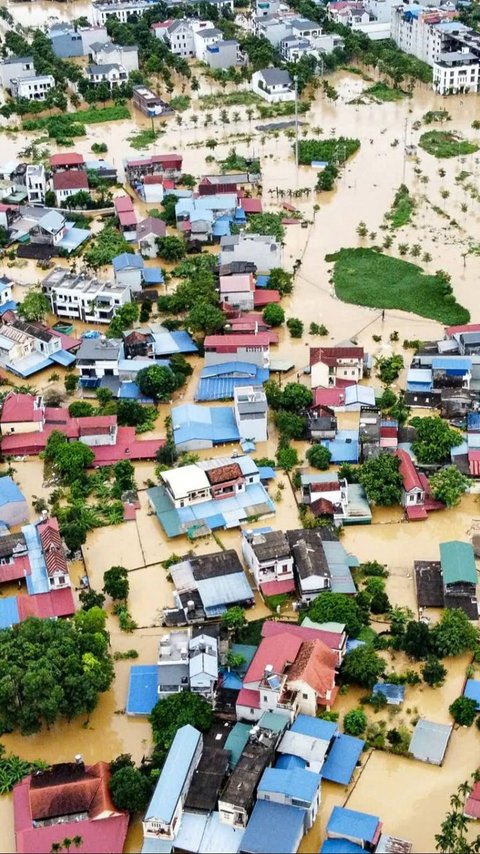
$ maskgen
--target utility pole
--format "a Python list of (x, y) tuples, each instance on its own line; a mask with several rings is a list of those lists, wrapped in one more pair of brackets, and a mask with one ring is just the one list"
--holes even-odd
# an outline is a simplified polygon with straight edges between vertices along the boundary
[(403, 161), (402, 184), (406, 185), (405, 184), (406, 176), (406, 164), (407, 156), (406, 152), (407, 144), (407, 138), (408, 118), (405, 119), (404, 134), (404, 144)]
[(298, 136), (299, 132), (298, 123), (298, 77), (297, 75), (294, 76), (295, 92), (295, 154), (296, 176), (296, 186), (298, 190), (298, 180), (299, 158), (299, 153)]

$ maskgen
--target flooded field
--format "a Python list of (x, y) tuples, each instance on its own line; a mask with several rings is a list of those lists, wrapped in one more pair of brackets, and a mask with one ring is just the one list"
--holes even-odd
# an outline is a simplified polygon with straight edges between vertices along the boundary
[[(283, 265), (290, 270), (297, 259), (302, 261), (293, 294), (284, 300), (287, 315), (327, 325), (328, 339), (309, 336), (294, 340), (282, 329), (277, 354), (295, 363), (295, 371), (286, 379), (293, 379), (308, 363), (309, 344), (355, 337), (372, 355), (402, 352), (402, 339), (442, 337), (442, 325), (400, 311), (384, 312), (343, 304), (333, 294), (326, 255), (340, 248), (373, 244), (359, 239), (356, 230), (361, 220), (383, 240), (380, 228), (398, 187), (404, 181), (416, 199), (413, 221), (395, 234), (390, 254), (398, 256), (398, 243), (418, 244), (433, 257), (429, 272), (441, 268), (450, 273), (456, 298), (478, 319), (479, 255), (465, 255), (469, 246), (479, 242), (480, 204), (455, 178), (461, 170), (471, 173), (471, 183), (478, 185), (480, 157), (476, 155), (439, 161), (418, 149), (418, 163), (405, 159), (404, 142), (416, 145), (424, 127), (412, 129), (428, 110), (447, 108), (453, 119), (447, 126), (478, 142), (480, 134), (470, 126), (479, 113), (480, 97), (442, 99), (425, 86), (418, 86), (413, 96), (394, 103), (361, 105), (348, 104), (368, 85), (357, 75), (342, 71), (328, 78), (340, 95), (334, 104), (318, 92), (310, 112), (300, 118), (305, 127), (319, 128), (318, 137), (349, 136), (360, 138), (361, 149), (346, 166), (334, 192), (314, 195), (317, 173), (308, 167), (295, 168), (291, 141), (282, 130), (270, 136), (258, 131), (259, 119), (249, 121), (244, 107), (235, 107), (241, 118), (219, 129), (221, 105), (206, 111), (194, 92), (190, 109), (183, 113), (181, 126), (172, 120), (163, 126), (163, 136), (144, 153), (183, 151), (183, 170), (197, 177), (218, 168), (206, 159), (212, 152), (203, 145), (210, 136), (216, 138), (215, 161), (224, 158), (232, 148), (261, 160), (264, 210), (278, 209), (277, 193), (307, 187), (313, 192), (294, 203), (310, 222), (309, 227), (287, 226)], [(301, 852), (317, 851), (333, 804), (343, 804), (380, 815), (388, 832), (411, 839), (417, 852), (433, 850), (435, 835), (448, 806), (449, 795), (476, 767), (480, 744), (480, 732), (475, 727), (454, 731), (442, 769), (378, 751), (363, 754), (361, 770), (348, 790), (325, 783), (319, 820), (302, 843)], [(162, 608), (172, 604), (172, 586), (161, 563), (174, 552), (181, 555), (192, 549), (197, 553), (239, 547), (239, 531), (229, 530), (191, 544), (184, 538), (168, 542), (148, 505), (145, 489), (148, 480), (155, 480), (154, 465), (135, 465), (141, 505), (135, 521), (89, 533), (84, 552), (85, 562), (70, 566), (75, 584), (86, 569), (92, 586), (100, 590), (104, 571), (114, 564), (129, 569), (131, 614), (140, 628), (130, 635), (120, 632), (116, 617), (108, 615), (112, 651), (138, 650), (138, 664), (156, 661)], [(453, 510), (430, 514), (427, 521), (414, 524), (403, 523), (399, 509), (374, 510), (373, 526), (345, 528), (344, 546), (361, 560), (377, 560), (389, 566), (387, 591), (392, 603), (416, 608), (413, 580), (413, 560), (438, 558), (438, 542), (449, 539), (468, 540), (480, 517), (478, 498), (470, 494)], [(80, 751), (87, 762), (112, 758), (125, 751), (139, 761), (151, 746), (148, 721), (125, 717), (129, 661), (116, 662), (116, 681), (89, 719), (60, 724), (39, 735), (26, 738), (15, 735), (1, 737), (6, 748), (26, 757), (54, 762), (70, 760)], [(448, 662), (449, 678), (443, 689), (407, 688), (404, 719), (411, 722), (417, 710), (432, 720), (448, 722), (448, 705), (461, 693), (468, 659), (461, 658)], [(151, 122), (132, 108), (130, 120), (88, 127), (88, 136), (75, 140), (75, 150), (90, 156), (92, 142), (107, 142), (106, 158), (116, 166), (123, 181), (123, 159), (138, 154), (128, 139)], [(45, 0), (6, 5), (22, 26), (37, 26), (88, 14), (89, 4), (82, 1), (59, 4)], [(287, 476), (279, 474), (270, 491), (277, 505), (276, 517), (266, 523), (283, 530), (299, 525), (295, 499)], [(43, 486), (43, 463), (39, 460), (13, 461), (14, 477), (29, 500), (50, 491)], [(16, 299), (46, 275), (32, 262), (4, 262), (0, 271), (14, 278)], [(0, 797), (0, 850), (14, 852), (11, 799)], [(2, 160), (12, 159), (36, 134), (1, 134)], [(194, 375), (175, 400), (192, 402), (202, 360), (193, 357)], [(341, 715), (357, 705), (362, 692), (352, 691), (338, 698), (336, 707)], [(141, 825), (133, 823), (125, 850), (137, 853), (141, 847)], [(278, 439), (273, 428), (268, 441), (257, 447), (257, 456), (273, 457)], [(38, 391), (52, 386), (50, 369), (32, 378), (31, 383)], [(354, 428), (359, 416), (351, 412), (338, 418), (341, 429)], [(248, 618), (267, 616), (269, 611), (258, 598)], [(168, 406), (159, 407), (155, 435), (161, 436)], [(199, 95), (213, 91), (210, 82), (202, 79)], [(213, 116), (213, 129), (204, 126), (207, 111)], [(401, 670), (405, 663), (398, 657), (391, 666)], [(399, 343), (389, 341), (392, 331), (398, 331)], [(233, 446), (217, 450), (222, 456), (233, 451)], [(146, 205), (136, 204), (139, 215), (146, 213)], [(296, 442), (301, 458), (307, 446)], [(75, 324), (76, 335), (85, 327)], [(375, 344), (371, 335), (383, 337)], [(58, 148), (51, 142), (50, 154)]]

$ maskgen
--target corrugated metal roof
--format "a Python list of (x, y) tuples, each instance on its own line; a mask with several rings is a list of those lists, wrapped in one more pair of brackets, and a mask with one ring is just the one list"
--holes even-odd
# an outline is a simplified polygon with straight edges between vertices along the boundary
[(473, 584), (477, 584), (477, 575), (473, 548), (471, 544), (458, 541), (452, 541), (444, 543), (440, 543), (440, 555), (443, 579), (445, 584), (452, 584), (461, 582), (465, 582)]
[(467, 680), (463, 694), (464, 697), (471, 699), (475, 701), (477, 705), (477, 711), (480, 710), (480, 680), (471, 679), (467, 679)]
[(243, 854), (295, 854), (303, 835), (305, 814), (303, 809), (263, 800), (258, 800), (255, 805), (242, 840), (241, 847)]
[(362, 740), (346, 734), (339, 734), (334, 739), (331, 749), (321, 770), (321, 777), (333, 782), (343, 785), (348, 785), (351, 780), (359, 759), (362, 753), (365, 742)]
[(171, 746), (151, 800), (146, 811), (145, 820), (152, 819), (157, 819), (167, 824), (172, 820), (183, 787), (194, 756), (201, 738), (200, 732), (190, 725), (185, 725), (178, 730)]
[(349, 839), (355, 838), (370, 843), (374, 842), (379, 831), (380, 819), (376, 816), (338, 806), (335, 806), (333, 810), (327, 825), (327, 837), (330, 833)]
[(240, 436), (235, 419), (233, 407), (204, 407), (193, 404), (184, 404), (171, 409), (171, 413), (175, 445), (180, 445), (197, 441), (210, 441), (212, 445), (239, 441)]
[(409, 748), (410, 753), (417, 759), (436, 765), (441, 765), (446, 751), (453, 727), (449, 724), (442, 724), (429, 721), (425, 719), (420, 719), (416, 724)]
[(5, 598), (0, 598), (0, 629), (6, 629), (13, 625), (18, 624), (20, 621), (17, 602), (17, 597), (7, 597)]
[(240, 723), (236, 723), (227, 738), (223, 749), (230, 751), (230, 766), (232, 769), (237, 765), (244, 748), (248, 741), (251, 727), (250, 724)]
[(320, 775), (314, 773), (305, 769), (295, 768), (290, 769), (272, 768), (270, 767), (265, 769), (259, 784), (257, 797), (261, 799), (263, 795), (270, 793), (279, 794), (283, 795), (288, 798), (294, 798), (305, 802), (311, 804), (320, 785)]
[(291, 726), (291, 732), (295, 732), (301, 734), (328, 741), (334, 737), (337, 732), (337, 727), (336, 723), (318, 718), (314, 718), (306, 715), (300, 714)]
[(226, 605), (249, 600), (254, 598), (253, 593), (247, 580), (245, 573), (241, 572), (203, 580), (197, 582), (197, 588), (202, 600), (202, 604), (204, 608), (210, 608), (222, 604)]
[(131, 667), (130, 673), (126, 713), (130, 715), (149, 715), (158, 700), (158, 665), (135, 665)]

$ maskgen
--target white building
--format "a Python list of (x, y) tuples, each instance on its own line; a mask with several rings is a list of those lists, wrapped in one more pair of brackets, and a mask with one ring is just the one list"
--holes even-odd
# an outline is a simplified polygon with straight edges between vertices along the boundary
[(116, 64), (121, 66), (129, 73), (139, 68), (138, 57), (138, 47), (135, 45), (128, 45), (124, 46), (115, 44), (109, 39), (103, 43), (95, 42), (91, 47), (91, 52), (94, 63), (98, 65), (107, 64)]
[(112, 90), (117, 87), (128, 81), (128, 75), (124, 66), (116, 63), (107, 63), (109, 64), (89, 65), (86, 70), (86, 75), (89, 81), (93, 85), (97, 85), (101, 83), (107, 83)]
[(262, 386), (243, 386), (234, 388), (234, 413), (236, 424), (242, 440), (250, 440), (256, 442), (263, 442), (268, 440), (268, 406), (266, 396)]
[(160, 699), (182, 691), (189, 690), (202, 696), (209, 701), (213, 703), (218, 676), (218, 644), (216, 638), (206, 633), (202, 633), (192, 638), (192, 632), (190, 628), (175, 630), (162, 636), (159, 644), (158, 667), (158, 694)]
[(293, 559), (287, 538), (283, 532), (270, 529), (257, 529), (242, 531), (242, 553), (249, 568), (252, 573), (258, 588), (265, 584), (272, 582), (294, 581)]
[(206, 29), (201, 29), (194, 33), (195, 55), (198, 60), (206, 63), (208, 56), (208, 48), (211, 47), (223, 39), (222, 31), (214, 27), (211, 27)]
[(130, 289), (126, 286), (102, 281), (86, 275), (76, 275), (63, 268), (57, 267), (42, 281), (42, 290), (50, 299), (52, 310), (58, 317), (76, 319), (86, 322), (109, 323), (119, 308), (129, 302), (131, 297)]
[(28, 202), (31, 204), (44, 204), (45, 199), (46, 185), (45, 167), (41, 164), (28, 164), (26, 170), (26, 187), (28, 195)]
[(77, 363), (80, 373), (80, 381), (83, 386), (95, 385), (105, 377), (119, 377), (119, 363), (124, 354), (123, 343), (117, 340), (100, 338), (102, 339), (84, 339), (77, 353)]
[(3, 88), (7, 89), (11, 89), (12, 80), (18, 80), (31, 77), (36, 74), (33, 57), (29, 56), (20, 57), (18, 56), (12, 56), (3, 60), (0, 64), (0, 77)]
[(147, 0), (107, 0), (107, 2), (96, 2), (92, 3), (92, 23), (96, 26), (104, 26), (110, 17), (112, 17), (123, 23), (127, 22), (129, 16), (133, 15), (142, 16), (147, 9), (150, 9), (152, 4)]
[(433, 65), (433, 89), (441, 95), (475, 92), (479, 92), (480, 72), (479, 58), (466, 47), (462, 47), (461, 51), (454, 51), (440, 54), (439, 58)]
[(251, 262), (255, 264), (257, 273), (265, 273), (282, 266), (282, 247), (280, 242), (276, 241), (274, 237), (267, 235), (254, 234), (242, 232), (241, 234), (222, 237), (220, 243), (220, 266), (226, 265), (236, 262)]
[(286, 102), (295, 100), (295, 93), (293, 87), (293, 82), (288, 71), (272, 67), (254, 72), (251, 79), (251, 91), (270, 103)]
[(28, 100), (35, 101), (44, 100), (47, 94), (55, 85), (55, 81), (53, 75), (39, 75), (30, 77), (16, 78), (11, 80), (11, 89), (12, 97), (17, 98), (24, 98)]
[(12, 300), (12, 289), (13, 285), (12, 280), (4, 275), (0, 277), (0, 305), (2, 305), (11, 300)]

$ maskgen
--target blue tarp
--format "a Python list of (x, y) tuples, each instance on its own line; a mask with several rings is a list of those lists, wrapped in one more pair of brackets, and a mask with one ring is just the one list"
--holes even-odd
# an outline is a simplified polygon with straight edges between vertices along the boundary
[(477, 705), (477, 711), (480, 711), (480, 681), (473, 679), (468, 679), (466, 683), (464, 691), (463, 696), (467, 698), (475, 701)]
[(348, 785), (351, 780), (358, 761), (364, 746), (364, 741), (346, 734), (339, 734), (334, 739), (331, 749), (321, 770), (321, 776), (329, 781), (344, 785)]
[(6, 629), (13, 625), (18, 624), (20, 621), (17, 602), (17, 597), (8, 597), (6, 598), (0, 598), (0, 629)]
[(266, 288), (268, 285), (269, 279), (269, 275), (263, 274), (256, 276), (256, 287), (259, 288)]
[(128, 715), (149, 715), (158, 700), (158, 665), (135, 665), (131, 667), (129, 680), (128, 695), (126, 711)]

